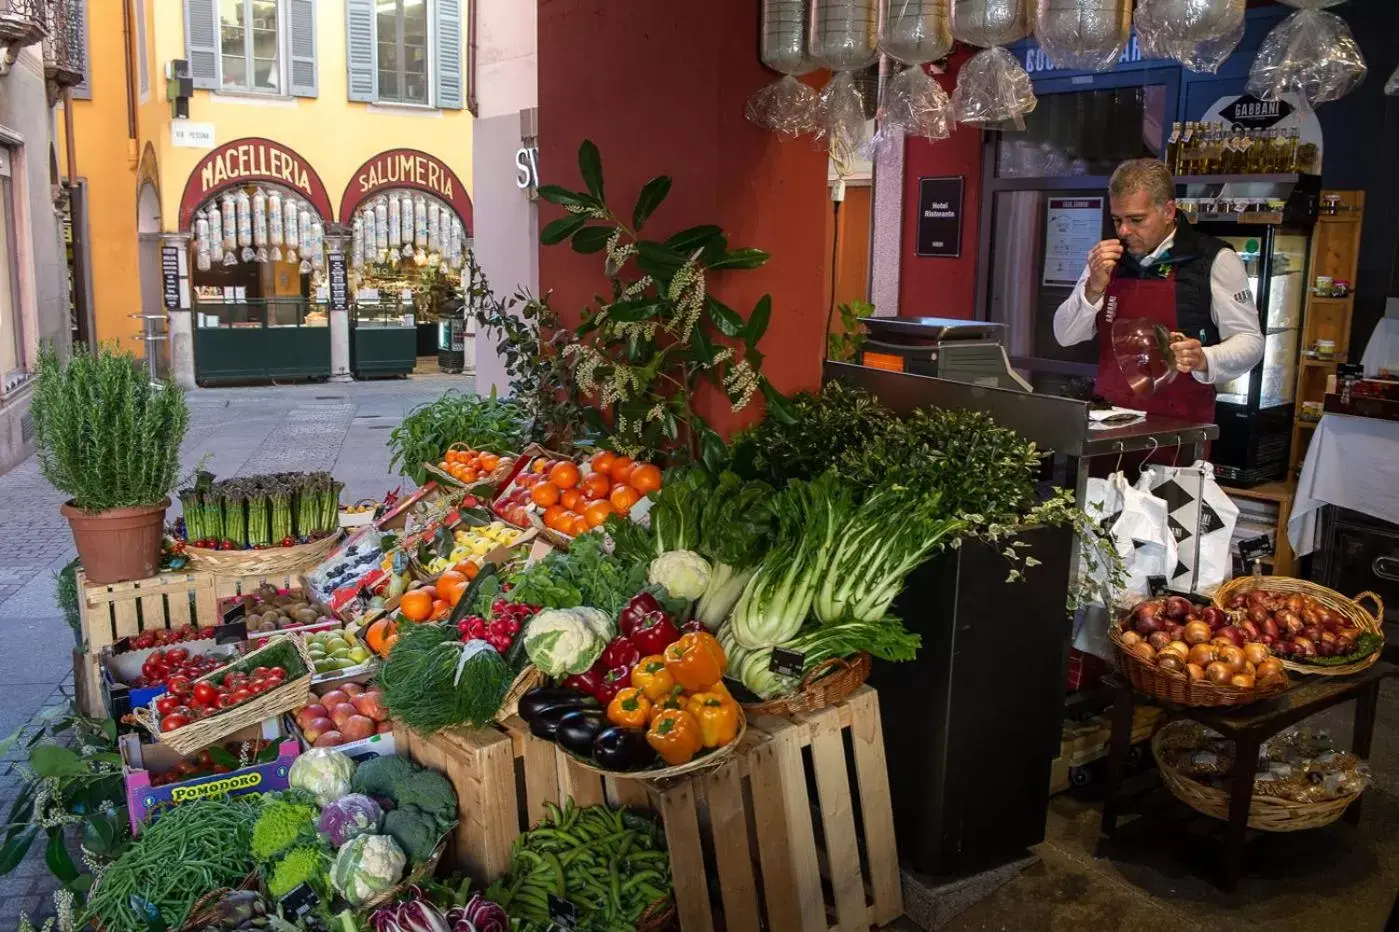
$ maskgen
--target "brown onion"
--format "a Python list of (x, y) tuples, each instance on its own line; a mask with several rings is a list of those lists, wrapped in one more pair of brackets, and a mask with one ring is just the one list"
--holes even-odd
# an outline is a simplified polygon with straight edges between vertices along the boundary
[(1201, 644), (1209, 641), (1211, 636), (1211, 630), (1207, 624), (1202, 621), (1190, 622), (1185, 626), (1183, 634), (1183, 640), (1189, 644)]
[(1257, 675), (1260, 679), (1281, 674), (1284, 668), (1278, 659), (1270, 657), (1266, 659), (1257, 665)]
[(1217, 654), (1218, 660), (1230, 668), (1231, 674), (1236, 674), (1242, 671), (1246, 658), (1242, 648), (1236, 646), (1220, 647)]
[(1130, 650), (1132, 654), (1145, 661), (1152, 662), (1155, 656), (1155, 652), (1147, 642), (1143, 641), (1134, 645)]
[(1159, 669), (1170, 672), (1180, 674), (1184, 674), (1184, 670), (1185, 664), (1174, 653), (1165, 653), (1157, 657), (1157, 665)]
[(1257, 641), (1261, 636), (1260, 627), (1250, 620), (1246, 620), (1239, 623), (1237, 626), (1242, 633), (1245, 641)]
[(1208, 665), (1205, 669), (1204, 674), (1206, 679), (1210, 682), (1219, 685), (1227, 684), (1234, 674), (1226, 664), (1217, 661)]
[(1205, 668), (1195, 663), (1188, 663), (1186, 666), (1186, 672), (1191, 681), (1200, 681), (1204, 679), (1205, 675)]
[(1183, 641), (1179, 640), (1169, 642), (1163, 652), (1175, 653), (1184, 661), (1188, 659), (1190, 646)]
[(1222, 638), (1235, 646), (1241, 647), (1246, 640), (1244, 633), (1239, 627), (1230, 625), (1220, 629), (1217, 633), (1218, 637), (1215, 640)]
[(1217, 647), (1207, 644), (1198, 644), (1191, 647), (1188, 656), (1188, 662), (1195, 664), (1203, 668), (1214, 662), (1217, 658)]
[(1243, 650), (1246, 660), (1254, 664), (1258, 664), (1269, 657), (1270, 653), (1265, 645), (1260, 643), (1249, 643), (1244, 646)]
[(1155, 651), (1159, 652), (1172, 642), (1169, 635), (1162, 631), (1158, 631), (1151, 634), (1147, 640), (1150, 645)]
[(1230, 685), (1238, 688), (1251, 689), (1255, 687), (1256, 681), (1255, 677), (1244, 673), (1240, 673), (1231, 677), (1229, 681)]
[(1121, 633), (1121, 639), (1122, 645), (1126, 648), (1130, 648), (1143, 640), (1141, 636), (1134, 631), (1129, 630)]
[(1300, 613), (1302, 609), (1306, 606), (1307, 600), (1299, 594), (1292, 594), (1287, 597), (1285, 601), (1286, 609), (1294, 613)]

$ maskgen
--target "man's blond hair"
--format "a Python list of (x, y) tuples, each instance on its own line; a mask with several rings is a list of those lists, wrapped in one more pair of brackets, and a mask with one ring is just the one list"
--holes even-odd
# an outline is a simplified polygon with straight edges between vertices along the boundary
[(1155, 205), (1160, 206), (1174, 198), (1174, 181), (1172, 175), (1163, 162), (1155, 159), (1142, 158), (1125, 161), (1118, 166), (1111, 176), (1109, 187), (1110, 197), (1117, 198), (1141, 191), (1147, 192)]

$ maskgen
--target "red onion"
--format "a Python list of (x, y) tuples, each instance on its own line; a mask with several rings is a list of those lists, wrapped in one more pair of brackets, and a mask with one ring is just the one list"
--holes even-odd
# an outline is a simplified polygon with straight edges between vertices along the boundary
[(1163, 612), (1168, 618), (1177, 619), (1183, 619), (1191, 613), (1192, 605), (1190, 601), (1182, 596), (1171, 596), (1166, 599)]
[(1260, 628), (1261, 635), (1276, 639), (1279, 633), (1279, 626), (1277, 622), (1274, 618), (1269, 618), (1263, 622)]
[(1226, 638), (1234, 645), (1241, 648), (1246, 639), (1243, 632), (1240, 628), (1231, 625), (1220, 629), (1216, 634)]
[(1217, 630), (1228, 623), (1228, 618), (1222, 610), (1214, 606), (1207, 606), (1201, 613), (1201, 620), (1205, 621), (1213, 630)]

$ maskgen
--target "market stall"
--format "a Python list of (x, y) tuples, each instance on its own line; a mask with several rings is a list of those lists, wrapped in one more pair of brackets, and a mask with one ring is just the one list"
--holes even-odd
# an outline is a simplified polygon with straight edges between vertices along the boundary
[(317, 378), (330, 376), (330, 333), (325, 282), (326, 229), (333, 219), (329, 199), (315, 170), (296, 152), (271, 140), (244, 137), (221, 146), (200, 161), (191, 174), (180, 202), (181, 229), (190, 233), (191, 302), (194, 324), (196, 380), (205, 383), (294, 378)]

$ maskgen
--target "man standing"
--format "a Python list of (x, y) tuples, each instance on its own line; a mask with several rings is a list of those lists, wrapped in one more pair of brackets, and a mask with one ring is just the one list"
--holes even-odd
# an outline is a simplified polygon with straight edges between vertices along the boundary
[[(1070, 297), (1055, 311), (1054, 334), (1060, 345), (1069, 346), (1098, 336), (1100, 349), (1096, 393), (1113, 404), (1199, 423), (1215, 422), (1215, 385), (1229, 382), (1252, 369), (1262, 357), (1265, 345), (1244, 265), (1229, 245), (1196, 229), (1176, 213), (1173, 178), (1163, 163), (1148, 158), (1123, 162), (1112, 175), (1109, 188), (1111, 212), (1118, 239), (1104, 240), (1092, 248), (1084, 271)], [(1168, 329), (1178, 371), (1192, 378), (1178, 378), (1149, 398), (1134, 394), (1118, 366), (1111, 346), (1112, 323), (1118, 317), (1148, 319)]]

